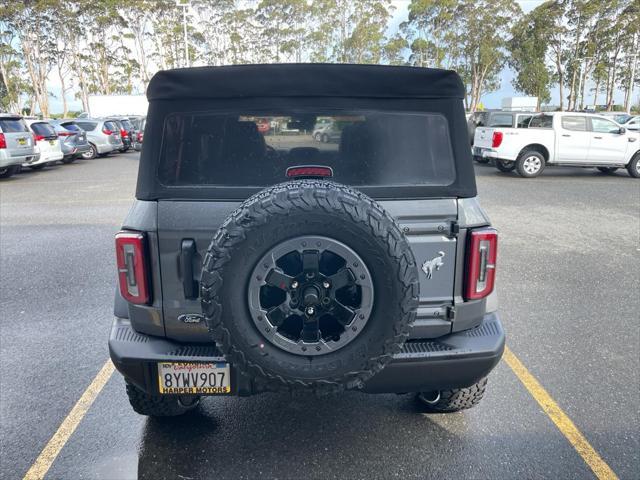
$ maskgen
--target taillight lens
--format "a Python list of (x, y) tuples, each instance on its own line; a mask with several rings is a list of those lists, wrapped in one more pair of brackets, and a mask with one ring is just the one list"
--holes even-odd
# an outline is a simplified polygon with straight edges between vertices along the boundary
[(120, 132), (122, 138), (126, 138), (127, 136), (127, 131), (123, 129), (121, 129)]
[(129, 302), (136, 304), (147, 304), (150, 300), (146, 248), (146, 238), (143, 233), (126, 231), (120, 231), (115, 238), (118, 275), (120, 292), (123, 298)]
[(143, 132), (138, 132), (137, 137), (137, 141), (140, 143), (144, 142), (143, 141)]
[(471, 229), (468, 235), (467, 251), (465, 300), (473, 300), (483, 298), (487, 296), (493, 291), (495, 282), (497, 253), (497, 243), (498, 237), (497, 232), (494, 228)]
[(6, 139), (4, 134), (2, 133), (0, 133), (0, 149), (4, 149), (7, 148)]
[(113, 131), (106, 128), (104, 128), (103, 127), (102, 132), (107, 135), (112, 135), (113, 133)]
[(45, 139), (46, 138), (42, 135), (36, 135), (38, 134), (34, 135), (34, 139), (37, 143), (37, 141), (41, 141)]
[(493, 132), (492, 141), (492, 148), (498, 148), (501, 144), (503, 140), (503, 132), (498, 131), (494, 131), (496, 132)]
[(333, 177), (333, 172), (330, 167), (320, 166), (295, 166), (287, 168), (286, 172), (286, 176), (290, 178), (303, 177)]

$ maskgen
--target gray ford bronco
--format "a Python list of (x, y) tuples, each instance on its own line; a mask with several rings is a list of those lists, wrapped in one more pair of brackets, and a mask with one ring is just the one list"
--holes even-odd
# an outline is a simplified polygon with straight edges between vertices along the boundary
[[(495, 304), (497, 234), (478, 202), (462, 99), (465, 92), (459, 76), (451, 71), (405, 67), (350, 65), (297, 64), (190, 68), (158, 72), (151, 81), (147, 92), (149, 107), (134, 203), (116, 238), (118, 278), (114, 321), (109, 341), (111, 359), (125, 378), (129, 401), (137, 413), (154, 416), (180, 415), (196, 407), (202, 395), (246, 396), (264, 392), (305, 390), (323, 394), (353, 389), (368, 393), (415, 393), (429, 411), (450, 412), (472, 407), (482, 399), (488, 375), (502, 356), (505, 338)], [(332, 130), (332, 136), (314, 138), (313, 131)]]

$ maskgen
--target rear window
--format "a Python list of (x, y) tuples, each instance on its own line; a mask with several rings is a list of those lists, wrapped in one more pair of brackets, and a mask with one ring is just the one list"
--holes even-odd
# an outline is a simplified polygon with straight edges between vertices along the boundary
[(127, 130), (132, 130), (133, 128), (133, 127), (132, 123), (128, 120), (120, 120), (121, 123), (123, 127)]
[(287, 167), (308, 165), (331, 167), (335, 181), (356, 186), (393, 186), (450, 185), (455, 179), (455, 168), (447, 121), (443, 115), (430, 114), (364, 112), (309, 114), (223, 114), (217, 113), (199, 114), (172, 114), (165, 120), (161, 158), (158, 175), (162, 184), (170, 186), (194, 185), (262, 187), (286, 181)]
[(517, 117), (517, 128), (528, 128), (529, 124), (530, 121), (533, 115), (522, 115)]
[(537, 115), (539, 116), (534, 116), (531, 120), (529, 124), (529, 128), (552, 128), (553, 124), (553, 117), (549, 115)]
[(25, 122), (20, 118), (2, 118), (0, 121), (0, 129), (3, 133), (7, 133), (28, 132), (28, 128)]
[(39, 135), (43, 137), (57, 137), (55, 130), (50, 124), (43, 122), (41, 123), (32, 123), (31, 128), (35, 134)]
[(72, 122), (68, 123), (65, 123), (61, 125), (66, 129), (70, 131), (74, 131), (76, 132), (81, 130), (78, 126), (78, 125)]
[(513, 123), (513, 115), (509, 114), (495, 114), (491, 115), (490, 122), (488, 126), (491, 127), (512, 127)]
[[(78, 126), (82, 129), (86, 131), (92, 131), (96, 129), (97, 123), (91, 122), (76, 122)], [(67, 128), (66, 125), (65, 128)]]
[(105, 128), (112, 131), (119, 131), (120, 129), (116, 122), (112, 121), (105, 121), (104, 124), (104, 128)]
[(563, 116), (561, 121), (563, 129), (573, 131), (587, 131), (587, 126), (586, 117), (580, 116)]

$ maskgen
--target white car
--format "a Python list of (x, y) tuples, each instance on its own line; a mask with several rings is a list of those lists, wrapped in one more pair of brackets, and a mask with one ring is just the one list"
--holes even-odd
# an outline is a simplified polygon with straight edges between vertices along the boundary
[(640, 131), (640, 115), (636, 115), (638, 116), (631, 117), (628, 121), (621, 126), (625, 127), (628, 130), (636, 131), (636, 132)]
[(26, 119), (25, 121), (33, 133), (35, 141), (35, 146), (36, 150), (40, 155), (39, 159), (33, 162), (27, 163), (23, 163), (23, 167), (29, 167), (35, 170), (41, 169), (48, 165), (63, 159), (63, 152), (58, 135), (54, 127), (48, 122), (41, 120)]
[(611, 173), (620, 168), (626, 168), (632, 177), (640, 178), (640, 132), (630, 130), (603, 116), (575, 112), (556, 112), (540, 114), (532, 117), (527, 128), (500, 128), (478, 127), (475, 132), (473, 155), (487, 159), (494, 159), (498, 169), (505, 172), (516, 170), (522, 177), (536, 177), (543, 171), (546, 165), (584, 167), (594, 167), (605, 173)]

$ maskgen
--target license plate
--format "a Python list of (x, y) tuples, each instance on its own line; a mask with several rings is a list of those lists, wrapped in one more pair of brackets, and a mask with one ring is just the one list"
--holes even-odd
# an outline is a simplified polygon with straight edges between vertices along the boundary
[(24, 138), (18, 138), (17, 140), (18, 144), (23, 146), (26, 145), (26, 139)]
[(50, 140), (49, 143), (51, 146), (54, 146), (56, 142), (54, 140)]
[(163, 362), (158, 364), (159, 390), (161, 394), (196, 394), (203, 395), (226, 394), (231, 393), (230, 380), (230, 368), (228, 363), (224, 362), (203, 363), (195, 362), (187, 362), (173, 363)]

